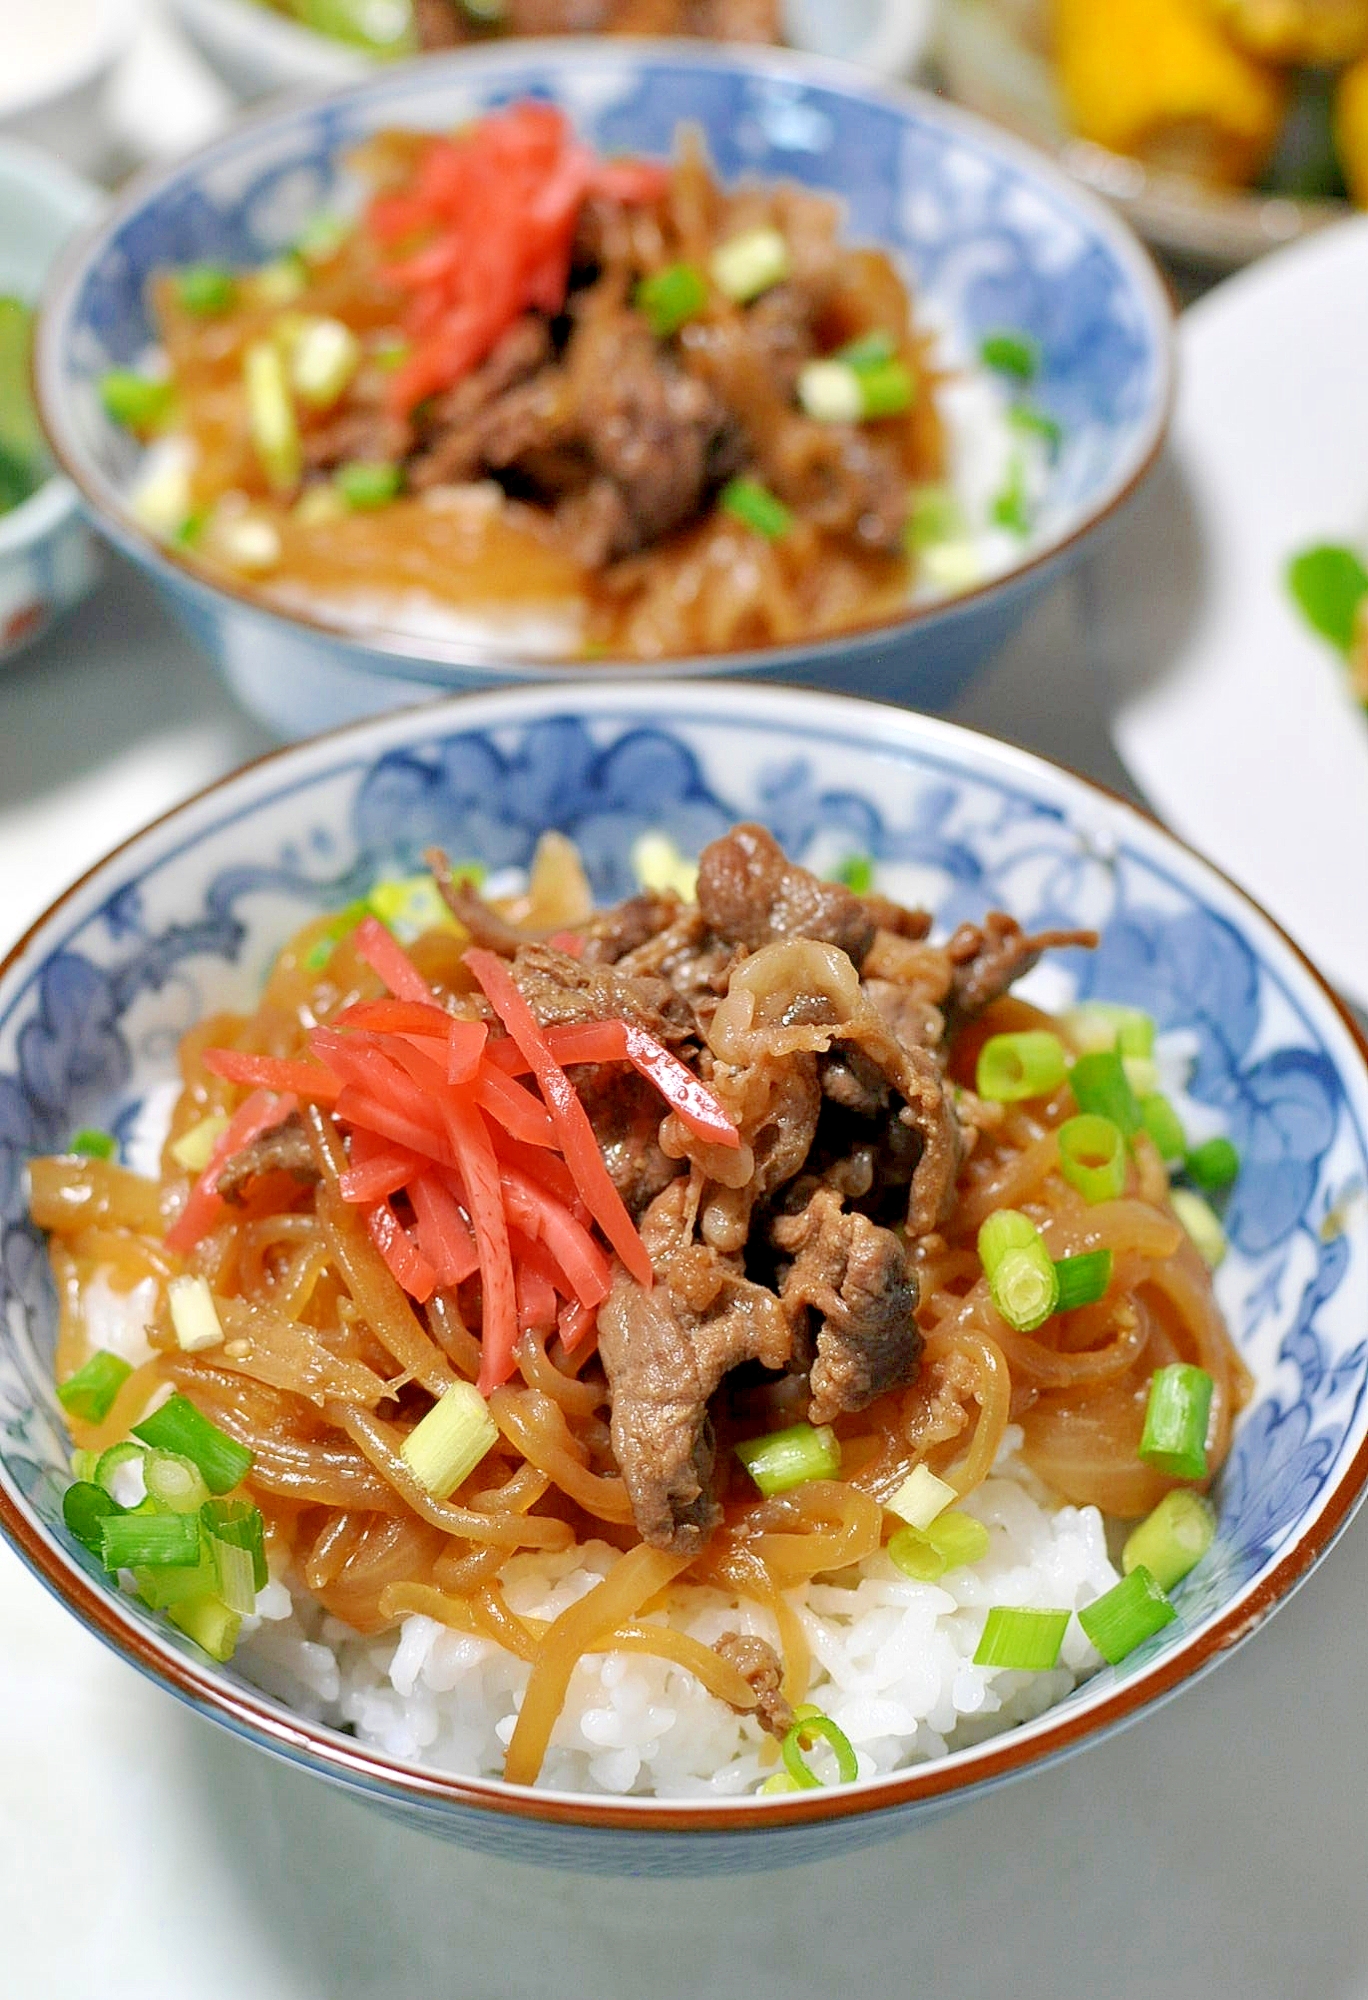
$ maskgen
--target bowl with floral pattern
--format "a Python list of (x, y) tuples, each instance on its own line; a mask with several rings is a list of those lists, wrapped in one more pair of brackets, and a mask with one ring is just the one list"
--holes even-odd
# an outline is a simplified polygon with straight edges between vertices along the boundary
[[(238, 1737), (407, 1819), (480, 1849), (582, 1871), (675, 1875), (818, 1860), (886, 1835), (1100, 1739), (1191, 1682), (1262, 1625), (1344, 1530), (1368, 1479), (1368, 1072), (1363, 1041), (1325, 984), (1271, 921), (1223, 878), (1132, 807), (1024, 753), (914, 713), (812, 692), (732, 683), (601, 684), (497, 691), (401, 711), (274, 754), (201, 794), (91, 868), (10, 951), (0, 971), (0, 1531), (75, 1616), (133, 1666)], [(422, 1763), (299, 1713), (198, 1648), (117, 1586), (62, 1525), (69, 1450), (52, 1384), (58, 1306), (44, 1243), (27, 1218), (25, 1162), (92, 1126), (129, 1138), (162, 1105), (177, 1038), (203, 1013), (250, 1005), (275, 951), (308, 918), (349, 905), (370, 881), (412, 868), (433, 843), (501, 872), (525, 869), (540, 835), (554, 828), (576, 841), (597, 898), (617, 898), (635, 887), (633, 852), (644, 833), (663, 834), (686, 857), (740, 818), (764, 821), (790, 852), (824, 874), (858, 853), (879, 889), (933, 911), (938, 933), (1000, 906), (1031, 927), (1086, 924), (1101, 933), (1097, 950), (1059, 955), (1050, 1005), (1097, 996), (1143, 1009), (1187, 1048), (1189, 1101), (1218, 1117), (1244, 1162), (1223, 1217), (1227, 1249), (1215, 1289), (1253, 1384), (1214, 1493), (1219, 1519), (1212, 1548), (1172, 1595), (1177, 1618), (1115, 1666), (1102, 1666), (1055, 1705), (999, 1734), (892, 1772), (780, 1796), (658, 1798), (523, 1787)]]
[[(1014, 628), (1037, 592), (1114, 517), (1154, 463), (1167, 422), (1171, 383), (1171, 307), (1147, 254), (1111, 213), (1030, 148), (934, 98), (793, 51), (586, 39), (501, 43), (382, 70), (335, 95), (261, 112), (187, 159), (137, 178), (62, 268), (40, 327), (37, 377), (46, 423), (62, 462), (103, 531), (144, 568), (249, 707), (283, 735), (300, 735), (439, 690), (630, 669), (641, 676), (754, 674), (884, 696), (932, 709), (947, 703)], [(148, 364), (150, 277), (161, 268), (204, 263), (246, 269), (280, 256), (317, 212), (356, 215), (365, 192), (348, 159), (368, 136), (387, 128), (450, 129), (489, 108), (526, 98), (555, 102), (599, 153), (669, 158), (682, 127), (699, 131), (723, 184), (793, 182), (841, 201), (847, 241), (885, 246), (910, 283), (919, 316), (935, 339), (949, 483), (965, 523), (920, 562), (896, 605), (821, 638), (773, 639), (667, 659), (613, 660), (608, 642), (545, 635), (533, 602), (452, 623), (452, 604), (399, 623), (374, 597), (344, 618), (306, 596), (284, 608), (264, 594), (271, 579), (196, 568), (182, 546), (141, 526), (131, 495), (145, 466), (132, 438), (106, 415), (97, 390), (106, 372)], [(1007, 334), (1003, 369), (987, 366), (984, 347)]]

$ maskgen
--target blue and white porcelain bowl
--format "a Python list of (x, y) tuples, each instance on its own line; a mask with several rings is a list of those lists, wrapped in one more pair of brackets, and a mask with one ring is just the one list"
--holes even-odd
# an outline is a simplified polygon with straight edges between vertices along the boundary
[[(55, 473), (19, 506), (0, 515), (0, 665), (23, 650), (45, 630), (54, 617), (86, 595), (98, 572), (98, 553), (71, 481)], [(23, 142), (0, 137), (0, 293), (36, 305), (52, 262), (72, 234), (89, 221), (101, 203), (98, 191), (54, 159)]]
[[(620, 683), (490, 693), (377, 719), (267, 759), (206, 792), (115, 852), (55, 904), (0, 967), (0, 1530), (74, 1613), (133, 1664), (245, 1739), (430, 1829), (499, 1854), (601, 1873), (696, 1873), (817, 1860), (905, 1828), (922, 1815), (1097, 1740), (1193, 1679), (1261, 1625), (1342, 1531), (1368, 1479), (1368, 1083), (1364, 1046), (1324, 984), (1272, 923), (1226, 881), (1129, 806), (1023, 753), (907, 712), (810, 693), (740, 684)], [(943, 1760), (835, 1790), (696, 1803), (531, 1791), (410, 1766), (298, 1717), (204, 1657), (115, 1589), (63, 1532), (59, 1507), (68, 1460), (51, 1382), (56, 1306), (43, 1244), (26, 1219), (24, 1161), (88, 1125), (125, 1129), (166, 1076), (177, 1037), (205, 1011), (250, 1006), (274, 951), (300, 923), (414, 861), (430, 842), (497, 868), (526, 863), (539, 833), (554, 826), (577, 840), (600, 898), (632, 887), (627, 853), (643, 830), (662, 829), (689, 852), (741, 816), (766, 820), (791, 852), (821, 867), (857, 848), (874, 856), (881, 887), (930, 904), (944, 927), (1002, 905), (1029, 925), (1096, 924), (1103, 944), (1069, 967), (1078, 992), (1133, 1003), (1192, 1038), (1194, 1096), (1218, 1109), (1245, 1162), (1225, 1219), (1231, 1246), (1216, 1289), (1255, 1386), (1216, 1492), (1221, 1517), (1215, 1548), (1177, 1592), (1178, 1622), (1034, 1721)]]
[(251, 265), (281, 251), (315, 210), (354, 208), (361, 193), (344, 166), (355, 144), (382, 127), (448, 128), (488, 107), (532, 94), (564, 104), (588, 140), (605, 152), (669, 156), (681, 122), (700, 127), (722, 178), (790, 179), (843, 197), (851, 240), (886, 243), (905, 266), (925, 316), (943, 330), (946, 362), (971, 362), (985, 333), (1009, 327), (1033, 338), (1044, 357), (1035, 399), (1062, 427), (1064, 441), (1031, 535), (1004, 571), (953, 598), (914, 604), (892, 619), (836, 639), (632, 667), (643, 682), (670, 674), (763, 674), (884, 695), (928, 708), (945, 704), (1012, 629), (1049, 578), (1127, 498), (1154, 462), (1166, 425), (1171, 389), (1170, 305), (1146, 253), (1108, 211), (1032, 150), (936, 100), (883, 86), (851, 70), (776, 51), (586, 40), (510, 43), (389, 69), (338, 95), (263, 114), (184, 162), (136, 181), (64, 266), (39, 330), (38, 380), (44, 415), (59, 455), (101, 527), (150, 574), (250, 708), (284, 734), (299, 735), (433, 691), (517, 679), (565, 681), (584, 665), (535, 663), (445, 640), (354, 630), (268, 610), (249, 593), (212, 585), (137, 526), (126, 499), (136, 451), (101, 412), (95, 386), (106, 368), (138, 364), (148, 347), (147, 281), (159, 266), (202, 258)]

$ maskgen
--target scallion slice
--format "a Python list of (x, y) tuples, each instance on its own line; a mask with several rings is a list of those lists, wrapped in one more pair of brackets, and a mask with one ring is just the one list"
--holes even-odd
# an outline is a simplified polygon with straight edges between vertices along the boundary
[(768, 539), (776, 540), (788, 532), (794, 522), (791, 512), (778, 498), (759, 482), (745, 477), (735, 477), (724, 486), (719, 496), (719, 505), (736, 519)]
[(103, 1526), (106, 1521), (120, 1516), (123, 1511), (119, 1505), (103, 1487), (87, 1481), (79, 1481), (67, 1488), (63, 1498), (63, 1520), (73, 1537), (103, 1561)]
[(1155, 1092), (1141, 1096), (1138, 1101), (1142, 1128), (1147, 1132), (1164, 1162), (1169, 1165), (1184, 1158), (1187, 1149), (1185, 1133), (1181, 1121), (1167, 1097), (1161, 1093)]
[(905, 1523), (917, 1529), (926, 1529), (941, 1514), (954, 1505), (959, 1496), (956, 1488), (932, 1473), (927, 1465), (922, 1464), (915, 1467), (894, 1495), (886, 1503), (887, 1510), (895, 1514)]
[(790, 267), (789, 249), (784, 236), (774, 227), (762, 226), (744, 232), (722, 243), (713, 253), (710, 265), (711, 275), (719, 290), (736, 303), (747, 303), (787, 277)]
[(1200, 1188), (1207, 1191), (1219, 1191), (1229, 1186), (1239, 1174), (1240, 1160), (1238, 1151), (1229, 1139), (1217, 1136), (1187, 1153), (1185, 1163), (1186, 1175)]
[(182, 1454), (161, 1449), (148, 1449), (144, 1455), (143, 1474), (147, 1495), (159, 1509), (178, 1514), (197, 1514), (209, 1497), (209, 1489), (196, 1462)]
[(168, 1308), (177, 1344), (183, 1352), (197, 1352), (223, 1344), (224, 1335), (211, 1290), (206, 1279), (200, 1275), (182, 1274), (172, 1279), (167, 1286)]
[(1032, 381), (1040, 371), (1040, 347), (1029, 335), (1008, 330), (1001, 330), (985, 336), (980, 343), (980, 358), (987, 367), (1025, 383)]
[(857, 853), (846, 857), (832, 872), (831, 879), (841, 883), (857, 895), (868, 895), (874, 886), (875, 865), (871, 855)]
[(992, 1101), (1013, 1102), (1046, 1095), (1065, 1081), (1067, 1067), (1065, 1048), (1058, 1036), (1046, 1030), (1027, 1030), (990, 1036), (981, 1047), (976, 1064), (975, 1087), (978, 1096)]
[(1057, 1132), (1061, 1172), (1066, 1181), (1078, 1190), (1089, 1204), (1116, 1199), (1123, 1193), (1126, 1179), (1126, 1143), (1121, 1130), (1111, 1119), (1096, 1113), (1081, 1113), (1061, 1124)]
[(1289, 563), (1287, 578), (1290, 593), (1313, 629), (1346, 654), (1353, 646), (1359, 607), (1368, 595), (1368, 571), (1356, 550), (1336, 545), (1323, 545), (1304, 550)]
[(1065, 1312), (1095, 1303), (1105, 1295), (1111, 1280), (1113, 1265), (1113, 1252), (1108, 1248), (1072, 1255), (1056, 1261), (1055, 1270), (1059, 1288), (1056, 1311)]
[(1070, 1617), (1069, 1611), (996, 1606), (989, 1611), (981, 1639), (974, 1655), (974, 1664), (987, 1667), (1032, 1672), (1048, 1671), (1056, 1665)]
[(119, 1475), (124, 1468), (143, 1461), (146, 1456), (144, 1446), (131, 1439), (124, 1439), (107, 1448), (104, 1452), (95, 1455), (95, 1462), (89, 1477), (117, 1501), (121, 1497), (115, 1486), (120, 1485), (124, 1488), (124, 1504), (137, 1504), (137, 1499), (130, 1503), (127, 1498), (131, 1474), (120, 1480)]
[(313, 409), (327, 410), (338, 401), (356, 374), (362, 358), (361, 344), (355, 333), (342, 321), (326, 316), (305, 318), (296, 337), (289, 345), (288, 368), (290, 383), (296, 394)]
[(1175, 1363), (1157, 1370), (1152, 1377), (1139, 1450), (1141, 1460), (1168, 1476), (1181, 1479), (1202, 1479), (1208, 1472), (1206, 1442), (1214, 1382), (1209, 1372), (1192, 1364)]
[(98, 1128), (83, 1128), (72, 1137), (68, 1150), (74, 1155), (103, 1160), (116, 1159), (118, 1151), (118, 1141), (112, 1133)]
[(119, 1390), (132, 1372), (130, 1364), (121, 1357), (107, 1350), (96, 1350), (76, 1372), (56, 1389), (58, 1400), (69, 1415), (92, 1425), (102, 1423), (109, 1414)]
[(1108, 1663), (1116, 1665), (1147, 1639), (1175, 1619), (1177, 1613), (1151, 1572), (1143, 1565), (1137, 1565), (1123, 1580), (1078, 1613), (1079, 1623), (1089, 1640)]
[(825, 423), (850, 424), (859, 422), (864, 414), (864, 401), (861, 378), (853, 368), (839, 359), (819, 359), (807, 363), (800, 369), (797, 382), (798, 400), (805, 414), (816, 421)]
[(1023, 1213), (1006, 1208), (988, 1216), (978, 1232), (978, 1250), (994, 1305), (1008, 1325), (1023, 1333), (1038, 1328), (1055, 1311), (1059, 1293), (1059, 1275), (1039, 1232)]
[(269, 1582), (269, 1573), (265, 1551), (264, 1522), (260, 1509), (252, 1503), (240, 1500), (214, 1499), (205, 1502), (200, 1511), (201, 1527), (211, 1541), (224, 1543), (247, 1552), (251, 1559), (254, 1589), (261, 1590)]
[(961, 1510), (955, 1509), (938, 1514), (924, 1529), (909, 1525), (895, 1531), (886, 1547), (889, 1557), (902, 1572), (917, 1581), (936, 1582), (950, 1571), (977, 1563), (987, 1554), (990, 1544), (989, 1530), (982, 1522)]
[(201, 1543), (199, 1558), (194, 1564), (153, 1567), (137, 1564), (132, 1571), (134, 1583), (143, 1602), (151, 1609), (160, 1611), (218, 1595), (218, 1576), (208, 1549)]
[(174, 388), (171, 381), (150, 379), (130, 370), (112, 370), (101, 376), (98, 386), (101, 405), (113, 422), (142, 433), (149, 432), (162, 424), (170, 414), (174, 398)]
[(828, 1716), (819, 1713), (803, 1715), (795, 1721), (783, 1739), (781, 1747), (785, 1768), (799, 1789), (821, 1788), (823, 1782), (806, 1762), (803, 1752), (817, 1740), (826, 1741), (836, 1757), (837, 1782), (850, 1783), (858, 1777), (858, 1760), (849, 1739)]
[(232, 307), (236, 294), (236, 284), (232, 273), (225, 268), (207, 263), (198, 263), (183, 268), (174, 275), (173, 286), (178, 302), (187, 311), (202, 317), (214, 316)]
[(1030, 533), (1032, 521), (1026, 486), (1026, 467), (1021, 452), (1014, 452), (1010, 459), (1005, 483), (993, 500), (990, 509), (991, 518), (995, 524), (1022, 538)]
[(1069, 1081), (1080, 1111), (1108, 1118), (1120, 1129), (1128, 1140), (1140, 1128), (1140, 1112), (1134, 1093), (1124, 1071), (1121, 1055), (1114, 1049), (1093, 1051), (1079, 1056), (1069, 1072)]
[(340, 466), (334, 475), (334, 486), (349, 507), (355, 511), (371, 511), (387, 505), (399, 496), (403, 481), (402, 469), (398, 464), (389, 462), (365, 462), (357, 461)]
[(800, 1423), (735, 1445), (736, 1452), (762, 1494), (769, 1497), (813, 1480), (838, 1478), (841, 1460), (839, 1440), (830, 1426), (815, 1428), (808, 1422)]
[(110, 1514), (101, 1524), (101, 1551), (106, 1567), (112, 1570), (142, 1566), (153, 1568), (190, 1565), (198, 1559), (200, 1543), (199, 1521), (196, 1515), (141, 1513)]
[(195, 1462), (211, 1494), (224, 1494), (240, 1483), (252, 1465), (252, 1453), (205, 1417), (186, 1396), (177, 1393), (133, 1428), (133, 1436), (151, 1446), (179, 1454)]
[(697, 266), (682, 261), (644, 276), (636, 285), (633, 303), (647, 320), (656, 339), (667, 339), (700, 313), (707, 302), (708, 288), (706, 276)]
[(867, 422), (905, 413), (916, 402), (917, 388), (916, 380), (904, 362), (895, 358), (879, 366), (869, 366), (856, 371), (861, 393), (862, 415)]
[(1123, 1057), (1147, 1058), (1152, 1055), (1157, 1031), (1153, 1017), (1138, 1009), (1110, 1002), (1088, 1001), (1070, 1010), (1063, 1019), (1066, 1032), (1080, 1054), (1114, 1050)]
[(460, 1486), (496, 1442), (499, 1434), (484, 1399), (472, 1383), (461, 1381), (453, 1384), (404, 1439), (399, 1451), (415, 1478), (434, 1498), (445, 1499)]
[(871, 330), (846, 343), (837, 351), (836, 358), (859, 373), (865, 373), (882, 367), (897, 357), (898, 347), (893, 335), (887, 330), (881, 328)]
[(243, 377), (251, 442), (271, 488), (276, 494), (290, 494), (297, 485), (303, 470), (302, 447), (284, 359), (276, 342), (268, 339), (249, 343), (243, 355)]
[(215, 1146), (229, 1122), (228, 1115), (214, 1112), (199, 1120), (170, 1145), (168, 1149), (172, 1158), (188, 1172), (198, 1175), (207, 1167)]
[(215, 1597), (202, 1597), (171, 1606), (168, 1610), (169, 1619), (215, 1661), (224, 1662), (231, 1658), (241, 1629), (241, 1617)]
[(1174, 1188), (1169, 1197), (1175, 1214), (1209, 1268), (1215, 1269), (1223, 1260), (1227, 1247), (1225, 1234), (1219, 1219), (1208, 1203), (1198, 1194), (1187, 1188)]
[(1040, 439), (1052, 454), (1057, 453), (1063, 441), (1063, 429), (1059, 422), (1047, 413), (1031, 405), (1025, 404), (1016, 404), (1008, 411), (1008, 423), (1020, 434)]
[(1209, 1499), (1189, 1488), (1175, 1488), (1166, 1494), (1147, 1517), (1132, 1530), (1122, 1550), (1122, 1568), (1126, 1575), (1143, 1565), (1164, 1591), (1171, 1590), (1191, 1571), (1211, 1547), (1215, 1535), (1216, 1513)]

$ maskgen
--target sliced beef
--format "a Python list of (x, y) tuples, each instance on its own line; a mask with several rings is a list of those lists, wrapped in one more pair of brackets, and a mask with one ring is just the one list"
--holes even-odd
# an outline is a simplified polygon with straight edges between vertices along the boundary
[(985, 917), (982, 926), (960, 925), (944, 949), (953, 969), (952, 1004), (955, 1017), (962, 1019), (976, 1015), (1007, 991), (1014, 981), (1032, 969), (1046, 950), (1071, 946), (1095, 948), (1099, 936), (1094, 930), (1051, 930), (1029, 937), (1015, 919), (996, 910)]
[(220, 1173), (216, 1185), (224, 1200), (235, 1206), (244, 1203), (253, 1184), (269, 1173), (288, 1173), (303, 1186), (316, 1184), (321, 1178), (307, 1131), (298, 1113), (291, 1113), (282, 1123), (267, 1130), (230, 1158)]
[(682, 907), (677, 917), (659, 932), (617, 959), (617, 971), (624, 976), (663, 979), (690, 1007), (704, 1024), (726, 991), (732, 967), (738, 956), (738, 946), (714, 935), (701, 911), (695, 907)]
[(914, 1316), (919, 1292), (900, 1239), (859, 1212), (846, 1211), (835, 1189), (817, 1188), (800, 1214), (776, 1217), (771, 1228), (775, 1245), (794, 1259), (781, 1278), (780, 1297), (789, 1312), (820, 1315), (810, 1367), (810, 1422), (828, 1424), (840, 1415), (861, 1410), (883, 1393), (906, 1385), (917, 1375), (923, 1344)]
[(632, 1216), (640, 1215), (654, 1198), (684, 1169), (685, 1162), (667, 1157), (658, 1143), (664, 1107), (653, 1086), (631, 1069), (621, 1066), (576, 1066), (570, 1073), (591, 1121), (611, 1179)]
[(697, 1026), (687, 1005), (665, 980), (627, 972), (623, 968), (586, 962), (545, 943), (523, 943), (510, 964), (513, 978), (542, 1026), (619, 1019), (636, 1024), (665, 1043), (678, 1043), (692, 1038)]
[(784, 939), (805, 938), (838, 946), (859, 966), (873, 941), (876, 926), (859, 898), (839, 883), (824, 882), (809, 871), (789, 861), (773, 837), (759, 824), (741, 824), (706, 848), (699, 859), (698, 906), (709, 927), (722, 939), (754, 949)]
[(864, 894), (862, 901), (879, 930), (913, 941), (924, 940), (929, 934), (933, 925), (932, 913), (922, 909), (909, 909), (878, 892)]
[(506, 464), (559, 434), (558, 375), (548, 367), (553, 355), (549, 324), (540, 314), (528, 313), (513, 324), (497, 343), (486, 360), (435, 401), (426, 426), (423, 449), (409, 469), (409, 482), (417, 491), (434, 485), (467, 482), (487, 469)]
[(597, 913), (581, 928), (585, 944), (580, 958), (591, 963), (614, 965), (658, 937), (677, 921), (684, 907), (678, 896), (671, 892), (648, 890)]
[(746, 1278), (738, 1263), (692, 1241), (688, 1184), (681, 1179), (658, 1196), (640, 1223), (658, 1282), (647, 1292), (620, 1267), (598, 1317), (599, 1347), (611, 1390), (611, 1449), (630, 1493), (636, 1529), (650, 1545), (689, 1554), (697, 1550), (722, 1517), (713, 1489), (714, 1445), (707, 1409), (712, 1396), (728, 1372), (750, 1360), (778, 1370), (789, 1360), (792, 1333), (775, 1294)]
[(322, 424), (305, 430), (301, 440), (304, 463), (312, 471), (326, 472), (346, 463), (397, 463), (405, 459), (413, 447), (414, 431), (408, 419), (379, 404), (354, 402)]
[(815, 1056), (806, 1051), (775, 1058), (765, 1056), (743, 1069), (718, 1069), (710, 1080), (714, 1091), (737, 1126), (753, 1162), (751, 1172), (739, 1187), (707, 1181), (702, 1192), (699, 1223), (703, 1240), (719, 1251), (740, 1254), (748, 1242), (753, 1212), (802, 1171), (814, 1141), (823, 1100)]
[(864, 981), (864, 992), (893, 1033), (906, 1048), (936, 1049), (940, 1046), (944, 1033), (944, 1016), (939, 1008), (926, 1000), (914, 989), (893, 981), (868, 978)]
[(713, 1649), (726, 1663), (734, 1667), (756, 1696), (755, 1717), (768, 1733), (781, 1740), (786, 1736), (794, 1721), (793, 1709), (782, 1694), (783, 1664), (773, 1647), (759, 1636), (729, 1631), (714, 1642)]
[(447, 856), (441, 849), (433, 848), (425, 851), (424, 859), (445, 905), (469, 933), (474, 944), (504, 957), (512, 958), (520, 948), (529, 942), (528, 934), (508, 922), (483, 899), (468, 878), (454, 876)]

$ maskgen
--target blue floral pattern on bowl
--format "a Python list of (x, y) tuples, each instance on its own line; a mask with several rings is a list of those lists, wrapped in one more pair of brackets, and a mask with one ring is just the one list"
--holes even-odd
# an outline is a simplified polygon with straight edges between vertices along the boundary
[[(495, 869), (525, 866), (540, 833), (553, 826), (579, 842), (597, 895), (614, 898), (633, 886), (625, 856), (641, 831), (658, 828), (690, 852), (739, 817), (759, 817), (814, 867), (866, 852), (890, 894), (927, 902), (943, 927), (1001, 905), (1028, 923), (1089, 922), (1103, 931), (1098, 952), (1060, 955), (1074, 992), (1137, 1004), (1196, 1041), (1192, 1094), (1220, 1111), (1246, 1163), (1226, 1216), (1231, 1247), (1217, 1289), (1256, 1386), (1220, 1484), (1217, 1548), (1178, 1592), (1179, 1622), (1117, 1670), (1101, 1673), (1066, 1705), (1086, 1708), (1173, 1654), (1253, 1590), (1333, 1498), (1364, 1442), (1368, 1369), (1368, 1078), (1338, 1014), (1277, 934), (1230, 889), (1138, 816), (1059, 772), (937, 724), (822, 698), (723, 688), (632, 692), (617, 687), (566, 698), (526, 691), (372, 725), (243, 774), (142, 838), (59, 906), (0, 981), (0, 1448), (6, 1484), (68, 1564), (85, 1564), (59, 1526), (64, 1445), (50, 1382), (56, 1305), (41, 1243), (24, 1214), (24, 1161), (93, 1122), (131, 1133), (147, 1095), (165, 1081), (176, 1036), (206, 1009), (251, 1003), (275, 947), (305, 918), (348, 902), (378, 876), (411, 866), (430, 842)], [(397, 1800), (372, 1784), (382, 1803), (428, 1816), (465, 1839), (578, 1867), (762, 1866), (819, 1854), (899, 1815), (755, 1835), (571, 1834), (431, 1801)], [(194, 1649), (157, 1627), (161, 1651)], [(137, 1605), (122, 1601), (121, 1621), (148, 1624)]]
[(39, 379), (58, 446), (116, 539), (150, 570), (194, 632), (217, 656), (245, 702), (286, 734), (301, 734), (411, 697), (421, 687), (485, 684), (492, 678), (554, 678), (568, 671), (408, 641), (394, 649), (299, 626), (220, 593), (153, 549), (129, 523), (120, 499), (137, 452), (101, 411), (95, 385), (107, 367), (135, 365), (148, 348), (147, 281), (157, 268), (196, 257), (250, 264), (279, 253), (319, 208), (354, 210), (362, 191), (342, 162), (357, 142), (384, 126), (447, 127), (486, 108), (528, 95), (562, 103), (600, 150), (669, 156), (681, 123), (700, 128), (723, 178), (787, 179), (841, 196), (853, 239), (886, 243), (902, 262), (951, 363), (971, 359), (985, 333), (1013, 328), (1039, 345), (1043, 370), (1030, 395), (1061, 423), (1065, 440), (1021, 567), (979, 590), (850, 639), (672, 664), (672, 671), (762, 673), (944, 705), (1016, 623), (1050, 568), (1131, 489), (1153, 457), (1165, 424), (1170, 387), (1169, 306), (1145, 254), (1114, 219), (1035, 153), (946, 105), (779, 52), (568, 42), (491, 49), (381, 73), (340, 96), (250, 123), (129, 197), (54, 292), (40, 344)]

